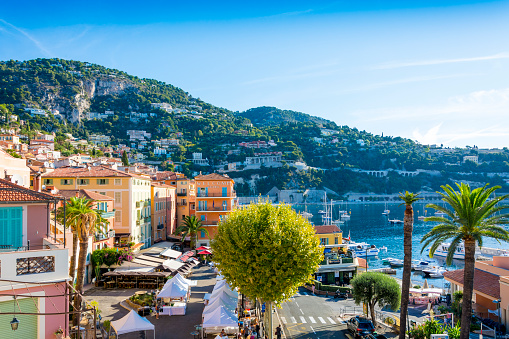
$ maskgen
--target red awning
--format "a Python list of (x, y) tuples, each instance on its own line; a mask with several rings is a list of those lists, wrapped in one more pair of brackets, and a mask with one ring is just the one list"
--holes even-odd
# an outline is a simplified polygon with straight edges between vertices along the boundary
[(211, 252), (207, 250), (202, 250), (204, 251), (198, 252), (198, 255), (209, 255), (213, 254)]

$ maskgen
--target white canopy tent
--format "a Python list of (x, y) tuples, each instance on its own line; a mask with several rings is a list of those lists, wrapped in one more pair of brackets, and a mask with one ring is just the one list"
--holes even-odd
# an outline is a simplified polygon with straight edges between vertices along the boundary
[(118, 335), (133, 332), (150, 330), (154, 331), (154, 339), (155, 337), (155, 326), (146, 319), (140, 316), (132, 309), (127, 315), (120, 319), (116, 321), (112, 321), (111, 324), (118, 336)]
[(192, 280), (184, 278), (180, 273), (178, 273), (172, 278), (187, 284), (189, 286), (197, 286), (197, 280)]
[(232, 289), (231, 288), (227, 282), (225, 281), (227, 280), (219, 280), (221, 281), (217, 281), (214, 286), (213, 290), (219, 289), (220, 288), (224, 286), (225, 284), (228, 288)]
[(238, 302), (238, 298), (234, 297), (223, 292), (219, 294), (217, 294), (214, 296), (210, 296), (207, 305), (212, 304), (215, 300), (219, 299), (220, 300), (225, 304), (239, 303)]
[(222, 287), (216, 288), (212, 291), (211, 298), (211, 299), (215, 297), (217, 295), (221, 293), (225, 293), (231, 296), (232, 297), (238, 298), (238, 292), (234, 291), (235, 290), (230, 289), (228, 285), (223, 285)]
[(234, 312), (238, 305), (238, 304), (237, 300), (225, 298), (219, 298), (219, 297), (208, 303), (205, 307), (203, 311), (203, 315), (210, 313), (219, 307), (224, 307), (229, 310), (229, 311)]
[(175, 259), (182, 255), (182, 252), (177, 251), (170, 248), (167, 248), (161, 252), (160, 255), (163, 256)]
[(219, 331), (223, 329), (229, 333), (235, 333), (238, 329), (238, 319), (236, 315), (225, 307), (220, 306), (213, 311), (203, 316), (203, 321), (202, 328), (208, 332), (213, 331)]
[(157, 298), (182, 298), (186, 296), (188, 292), (188, 285), (185, 285), (180, 282), (176, 280), (171, 279), (167, 281), (167, 282), (159, 293), (158, 292)]

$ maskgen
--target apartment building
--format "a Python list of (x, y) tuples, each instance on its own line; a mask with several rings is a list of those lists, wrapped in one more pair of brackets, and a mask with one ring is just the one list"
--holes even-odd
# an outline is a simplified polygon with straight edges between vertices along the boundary
[[(41, 339), (54, 337), (54, 333), (61, 327), (67, 336), (68, 315), (62, 314), (69, 309), (68, 298), (66, 286), (68, 278), (69, 262), (69, 250), (59, 243), (54, 241), (50, 226), (51, 222), (50, 213), (59, 200), (56, 196), (31, 190), (6, 180), (0, 179), (0, 260), (1, 264), (0, 281), (0, 338), (37, 338)], [(18, 329), (13, 332), (11, 325), (14, 317), (18, 322)]]
[(26, 159), (21, 159), (15, 158), (0, 148), (0, 179), (6, 179), (11, 181), (27, 188), (30, 186), (30, 171), (26, 164)]
[(173, 234), (176, 228), (176, 187), (164, 184), (153, 182), (151, 186), (151, 210), (152, 232), (152, 236), (153, 242), (157, 242), (165, 240)]
[(236, 193), (234, 190), (234, 180), (225, 175), (213, 173), (206, 175), (199, 175), (195, 177), (196, 195), (196, 209), (195, 214), (197, 218), (201, 220), (202, 225), (206, 226), (210, 235), (208, 236), (202, 231), (198, 236), (198, 243), (201, 245), (209, 245), (211, 240), (216, 233), (218, 223), (230, 213), (235, 206), (236, 198)]
[(194, 181), (182, 176), (183, 177), (179, 177), (175, 180), (176, 186), (177, 210), (177, 227), (180, 225), (185, 217), (195, 215), (195, 209), (196, 196), (195, 183)]
[(47, 187), (54, 187), (59, 190), (78, 189), (85, 189), (114, 198), (113, 205), (115, 209), (113, 228), (115, 232), (115, 243), (131, 241), (135, 243), (135, 249), (148, 247), (152, 244), (151, 215), (151, 179), (147, 176), (117, 170), (102, 165), (90, 167), (64, 167), (58, 168), (51, 172), (42, 175), (43, 183)]

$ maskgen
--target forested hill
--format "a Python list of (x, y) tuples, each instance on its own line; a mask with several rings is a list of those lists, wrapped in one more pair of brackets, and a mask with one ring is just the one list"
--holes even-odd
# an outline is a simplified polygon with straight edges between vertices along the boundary
[(300, 122), (305, 123), (309, 123), (309, 122), (321, 125), (325, 125), (333, 128), (337, 125), (333, 122), (322, 118), (309, 115), (304, 113), (287, 110), (283, 110), (273, 107), (261, 106), (263, 107), (252, 108), (246, 111), (239, 113), (242, 116), (252, 121), (252, 123), (258, 126), (262, 126), (279, 125), (289, 123), (295, 123)]
[[(392, 193), (405, 190), (438, 189), (440, 185), (455, 180), (463, 180), (478, 184), (485, 182), (487, 173), (509, 172), (509, 150), (482, 153), (475, 149), (431, 149), (404, 138), (376, 135), (321, 118), (302, 113), (270, 107), (256, 107), (240, 113), (214, 106), (172, 85), (152, 79), (142, 79), (124, 72), (85, 62), (57, 59), (38, 59), (26, 61), (0, 61), (0, 127), (3, 131), (12, 130), (28, 138), (37, 131), (56, 134), (56, 147), (64, 156), (81, 152), (88, 152), (95, 156), (128, 146), (131, 158), (161, 164), (161, 168), (172, 168), (166, 160), (173, 160), (188, 177), (199, 172), (228, 171), (229, 175), (237, 179), (239, 194), (264, 194), (272, 187), (295, 189), (326, 186), (341, 194), (350, 191)], [(277, 168), (249, 165), (248, 159), (267, 154), (282, 156)], [(97, 147), (77, 147), (65, 133), (71, 133), (74, 137), (90, 141), (98, 137), (105, 141)], [(193, 153), (201, 153), (206, 161), (200, 166), (192, 161)], [(162, 154), (158, 152), (162, 139), (173, 142)], [(479, 164), (463, 160), (466, 155), (479, 155)], [(387, 171), (384, 177), (375, 177), (365, 174), (369, 171)], [(421, 170), (417, 176), (405, 177), (400, 172)], [(141, 133), (141, 139), (133, 139), (127, 134), (129, 130)], [(506, 184), (501, 178), (491, 176), (490, 183)], [(248, 142), (255, 142), (256, 148)]]

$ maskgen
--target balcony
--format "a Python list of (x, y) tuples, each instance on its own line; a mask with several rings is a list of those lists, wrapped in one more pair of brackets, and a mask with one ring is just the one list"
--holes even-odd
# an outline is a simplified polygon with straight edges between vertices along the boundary
[(355, 258), (346, 256), (347, 257), (341, 257), (337, 255), (326, 255), (324, 259), (320, 264), (320, 266), (331, 265), (333, 265), (354, 264), (354, 259)]
[(61, 281), (68, 278), (68, 249), (53, 249), (47, 250), (35, 250), (16, 252), (8, 252), (0, 253), (1, 271), (0, 289), (7, 288), (12, 288), (8, 280), (17, 281), (35, 282), (48, 281)]
[(220, 207), (208, 207), (207, 209), (203, 208), (199, 208), (198, 207), (197, 212), (230, 212), (230, 210), (227, 206), (224, 206)]
[(151, 217), (146, 217), (142, 220), (144, 220), (144, 223), (150, 223), (151, 221)]
[(108, 212), (102, 212), (101, 216), (106, 219), (109, 218), (114, 217), (115, 213), (115, 211), (112, 211)]
[(187, 202), (177, 202), (177, 206), (187, 206)]
[(179, 197), (183, 197), (187, 196), (187, 193), (185, 192), (178, 192), (177, 195)]
[(150, 200), (146, 200), (148, 201), (144, 201), (143, 206), (146, 207), (150, 206)]
[(100, 241), (115, 237), (115, 231), (113, 230), (110, 231), (105, 233), (106, 234), (101, 233), (97, 233), (95, 236), (95, 241)]
[(204, 220), (206, 221), (201, 221), (202, 225), (205, 226), (214, 226), (219, 225), (217, 224), (221, 221), (212, 221)]
[(219, 193), (211, 193), (201, 192), (197, 194), (197, 197), (202, 198), (208, 198), (221, 197), (230, 198), (234, 198), (236, 197), (236, 193), (234, 192), (230, 194), (226, 193), (227, 194)]
[(161, 224), (157, 225), (157, 230), (160, 230), (164, 229), (165, 224), (164, 226), (164, 224)]

